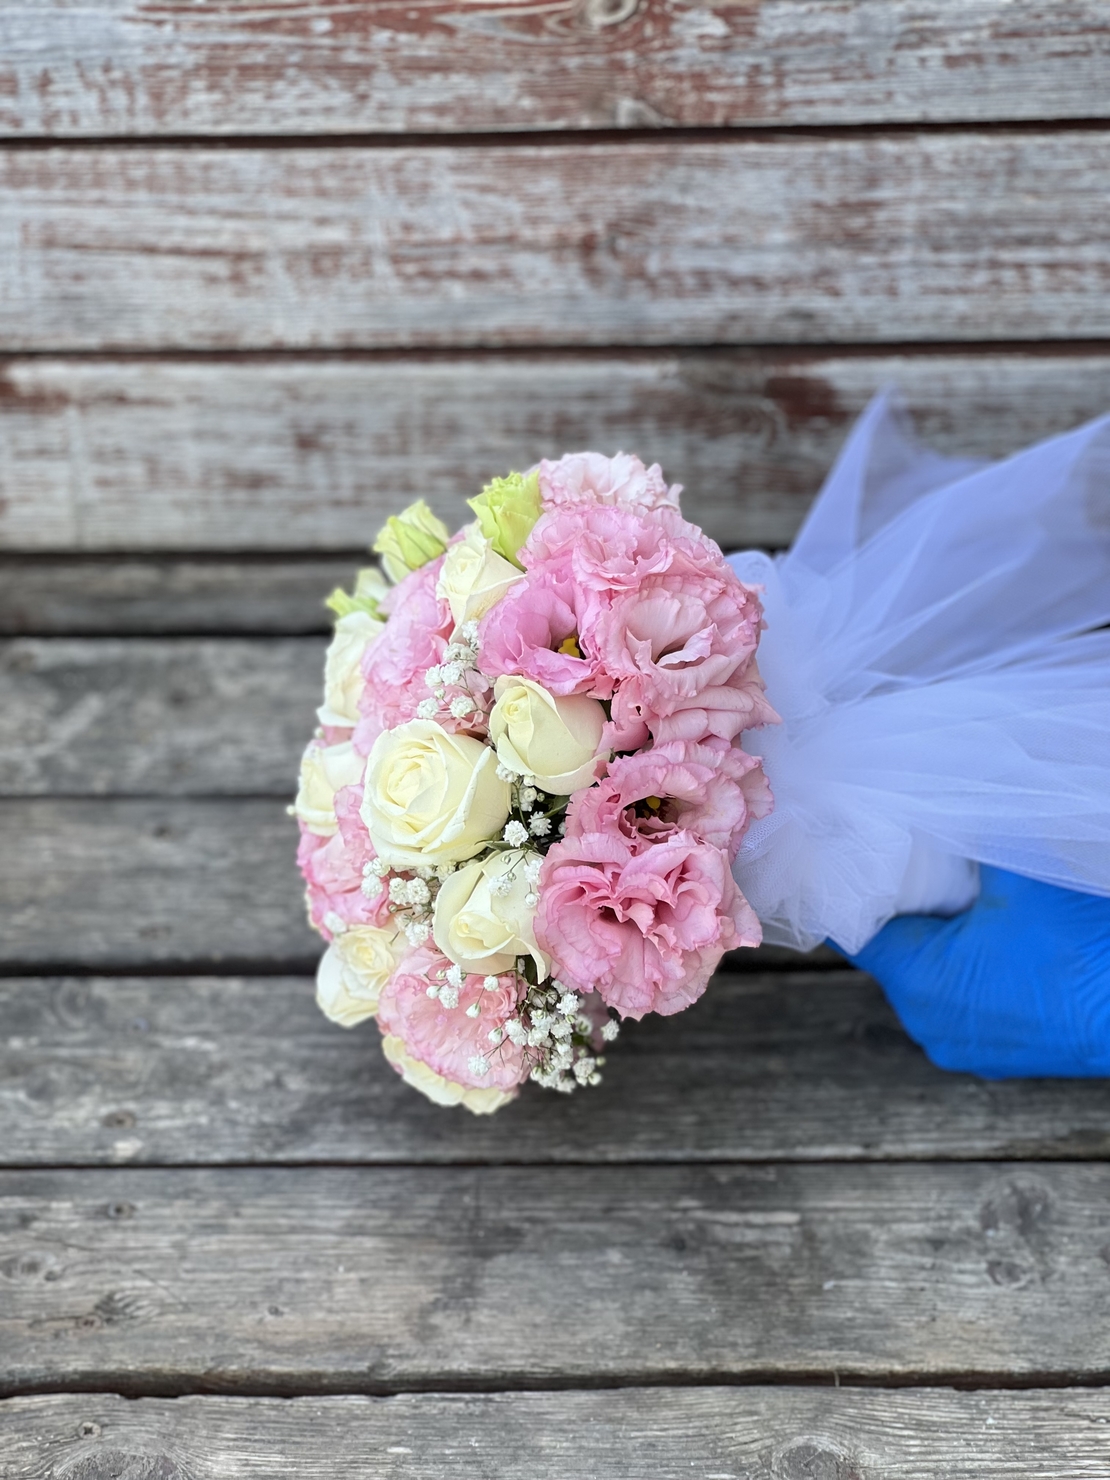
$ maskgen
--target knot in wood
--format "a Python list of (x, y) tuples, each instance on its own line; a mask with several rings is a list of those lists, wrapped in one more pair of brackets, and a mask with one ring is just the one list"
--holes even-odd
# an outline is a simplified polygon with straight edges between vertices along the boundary
[(579, 15), (582, 22), (591, 29), (604, 29), (622, 24), (630, 20), (636, 14), (640, 0), (581, 0)]
[[(115, 1448), (106, 1448), (99, 1445), (82, 1453), (72, 1462), (54, 1472), (60, 1480), (189, 1480), (186, 1471), (169, 1455), (130, 1452)], [(100, 1432), (99, 1424), (81, 1424), (78, 1433), (81, 1438), (95, 1438)], [(96, 1433), (85, 1434), (86, 1427)]]
[(777, 1480), (861, 1480), (860, 1472), (839, 1449), (823, 1439), (803, 1439), (792, 1444), (778, 1455), (773, 1466), (773, 1473)]

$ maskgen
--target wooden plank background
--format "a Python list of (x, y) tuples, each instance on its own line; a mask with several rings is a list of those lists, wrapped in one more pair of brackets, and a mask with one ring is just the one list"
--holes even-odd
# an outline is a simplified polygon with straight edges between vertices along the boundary
[(24, 351), (653, 344), (873, 342), (1110, 337), (1110, 270), (1104, 249), (1110, 200), (1101, 129), (688, 139), (421, 146), (35, 149), (1, 153), (0, 300), (7, 346)]
[(1034, 1454), (1039, 1475), (1102, 1480), (1106, 1470), (1098, 1439), (1110, 1416), (1105, 1394), (1075, 1387), (1048, 1393), (927, 1389), (886, 1391), (743, 1387), (627, 1390), (285, 1399), (188, 1397), (137, 1401), (104, 1395), (42, 1396), (10, 1401), (6, 1406), (12, 1473), (33, 1475), (47, 1454), (59, 1473), (128, 1476), (185, 1474), (196, 1480), (247, 1480), (295, 1473), (306, 1480), (365, 1480), (367, 1474), (427, 1480), (478, 1469), (489, 1480), (561, 1480), (579, 1474), (587, 1447), (595, 1474), (618, 1480), (687, 1480), (691, 1474), (724, 1480), (808, 1480), (850, 1476), (854, 1480), (980, 1480), (986, 1474), (1024, 1475)]
[[(0, 550), (309, 552), (365, 549), (386, 514), (421, 495), (455, 525), (462, 496), (504, 468), (528, 466), (549, 453), (587, 446), (637, 449), (685, 484), (684, 508), (723, 543), (787, 545), (853, 420), (878, 387), (900, 388), (924, 440), (949, 452), (995, 458), (1096, 416), (1110, 403), (1110, 355), (1102, 348), (1046, 347), (1036, 350), (829, 354), (764, 350), (723, 350), (301, 358), (10, 359), (0, 367), (0, 424), (4, 429)], [(0, 622), (30, 596), (34, 568), (9, 570), (0, 595)], [(239, 609), (260, 600), (265, 566), (235, 567), (224, 587), (246, 585)], [(52, 577), (24, 623), (47, 624), (61, 596)], [(165, 580), (163, 605), (190, 600), (199, 578), (178, 589)], [(108, 583), (103, 562), (87, 568), (89, 581)], [(189, 616), (217, 595), (211, 578)], [(148, 630), (156, 614), (147, 603), (138, 630)], [(329, 589), (326, 575), (313, 573), (317, 590)], [(234, 626), (225, 598), (220, 620)]]
[(671, 0), (599, 0), (460, 5), (440, 0), (405, 6), (390, 0), (320, 0), (309, 7), (294, 0), (209, 0), (202, 6), (183, 0), (7, 0), (0, 23), (0, 129), (9, 136), (407, 132), (823, 124), (1105, 117), (1110, 43), (1105, 10), (1098, 0), (786, 0), (700, 4)]
[(681, 1018), (626, 1026), (596, 1091), (564, 1099), (531, 1091), (492, 1120), (437, 1109), (403, 1087), (381, 1058), (372, 1025), (345, 1034), (319, 1016), (287, 802), (318, 694), (327, 591), (353, 574), (385, 513), (420, 495), (449, 517), (489, 474), (582, 446), (639, 451), (686, 485), (685, 508), (726, 546), (787, 544), (860, 409), (881, 385), (898, 386), (924, 438), (944, 450), (995, 458), (1110, 407), (1109, 19), (1100, 0), (548, 0), (347, 4), (347, 0), (10, 0), (0, 8), (0, 1033), (0, 1471), (14, 1480), (455, 1474), (782, 1480), (1107, 1475), (1109, 1085), (1103, 1081), (990, 1083), (933, 1069), (874, 987), (828, 951), (732, 957), (701, 1003)]
[(590, 1096), (551, 1097), (528, 1092), (506, 1113), (479, 1120), (448, 1115), (414, 1094), (385, 1068), (373, 1025), (339, 1033), (316, 1009), (311, 978), (266, 974), (247, 976), (18, 977), (0, 981), (0, 1016), (11, 1037), (0, 1049), (0, 1166), (66, 1165), (191, 1166), (238, 1164), (621, 1163), (1079, 1160), (1110, 1155), (1110, 1087), (1103, 1081), (990, 1082), (936, 1072), (906, 1036), (875, 985), (855, 972), (815, 969), (795, 958), (794, 969), (723, 974), (700, 1002), (676, 1020), (627, 1024), (605, 1067), (603, 1084)]
[(807, 1166), (298, 1168), (114, 1169), (0, 1173), (6, 1265), (13, 1268), (4, 1321), (6, 1391), (47, 1390), (70, 1381), (87, 1391), (197, 1390), (325, 1392), (811, 1378), (816, 1373), (937, 1383), (952, 1379), (1099, 1380), (1110, 1363), (1110, 1290), (1104, 1254), (1110, 1170), (1106, 1165), (915, 1165)]

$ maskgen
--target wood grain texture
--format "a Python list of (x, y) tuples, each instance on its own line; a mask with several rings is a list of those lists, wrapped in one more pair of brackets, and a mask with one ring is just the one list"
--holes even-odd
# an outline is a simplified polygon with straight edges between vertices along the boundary
[(700, 1002), (676, 1018), (627, 1023), (608, 1058), (601, 1087), (560, 1097), (529, 1086), (515, 1104), (490, 1118), (446, 1111), (406, 1087), (384, 1061), (372, 1022), (345, 1033), (318, 1013), (311, 978), (15, 978), (0, 981), (0, 1161), (12, 1166), (243, 1163), (635, 1162), (1106, 1158), (1110, 1153), (1110, 1083), (1099, 1081), (988, 1082), (936, 1070), (906, 1037), (875, 984), (853, 971), (803, 971), (788, 971), (718, 975)]
[(0, 636), (38, 635), (223, 634), (285, 635), (320, 634), (330, 631), (334, 615), (324, 607), (323, 596), (340, 584), (349, 589), (361, 560), (353, 556), (255, 560), (229, 558), (0, 556)]
[(859, 1166), (482, 1167), (40, 1171), (0, 1173), (0, 1266), (6, 1273), (1, 1329), (7, 1393), (63, 1383), (88, 1389), (169, 1394), (198, 1386), (239, 1391), (372, 1391), (469, 1385), (537, 1385), (844, 1374), (939, 1381), (951, 1376), (1104, 1381), (1110, 1368), (1110, 1280), (1105, 1213), (1110, 1166), (969, 1163)]
[[(1110, 407), (1110, 356), (1105, 351), (1047, 352), (846, 354), (717, 351), (409, 357), (147, 361), (27, 359), (0, 363), (0, 548), (26, 550), (127, 550), (292, 551), (366, 549), (385, 516), (422, 495), (454, 526), (464, 513), (462, 499), (496, 473), (581, 447), (636, 450), (685, 486), (685, 511), (726, 546), (788, 544), (858, 412), (882, 386), (899, 387), (924, 439), (944, 451), (995, 458), (1096, 416)], [(128, 562), (44, 567), (0, 565), (0, 628), (6, 631), (109, 626), (109, 630), (202, 629), (215, 621), (281, 630), (321, 618), (320, 598), (339, 579), (333, 565), (190, 564), (145, 566)]]
[(294, 860), (297, 830), (278, 799), (103, 800), (43, 798), (0, 801), (0, 963), (45, 966), (58, 962), (80, 967), (190, 962), (311, 963), (318, 958), (321, 942), (306, 924), (302, 888)]
[(1095, 0), (864, 0), (848, 9), (834, 0), (770, 0), (701, 6), (679, 0), (561, 0), (504, 6), (440, 0), (404, 7), (389, 0), (353, 7), (338, 0), (319, 0), (310, 9), (295, 3), (165, 0), (155, 8), (135, 1), (9, 0), (0, 19), (0, 134), (54, 136), (560, 129), (1106, 117), (1105, 71), (1110, 53), (1105, 13)]
[(322, 700), (325, 643), (320, 639), (19, 639), (0, 643), (0, 795), (272, 795), (287, 800), (295, 786), (299, 758), (316, 726), (316, 707)]
[(480, 1474), (484, 1480), (645, 1480), (898, 1480), (990, 1480), (1035, 1474), (1038, 1480), (1104, 1480), (1110, 1404), (1105, 1393), (1075, 1388), (1024, 1392), (884, 1391), (756, 1386), (487, 1394), (404, 1394), (386, 1398), (350, 1396), (288, 1400), (216, 1397), (130, 1400), (106, 1394), (12, 1398), (0, 1406), (0, 1459), (10, 1480), (42, 1480), (49, 1475), (79, 1475), (85, 1480), (158, 1478), (164, 1480), (273, 1480), (366, 1480), (366, 1476), (440, 1480), (446, 1474)]
[(1098, 130), (948, 133), (471, 147), (50, 149), (0, 155), (0, 313), (9, 350), (660, 344), (1088, 338), (1110, 335), (1110, 258), (1103, 229), (1107, 213), (1106, 135)]

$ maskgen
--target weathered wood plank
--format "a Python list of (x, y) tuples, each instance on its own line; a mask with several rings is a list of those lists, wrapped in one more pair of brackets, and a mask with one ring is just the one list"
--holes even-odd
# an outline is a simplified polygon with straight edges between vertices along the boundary
[[(176, 799), (51, 797), (0, 800), (0, 967), (75, 970), (218, 964), (221, 969), (302, 970), (314, 966), (323, 946), (304, 918), (303, 887), (295, 865), (296, 829), (277, 796)], [(780, 948), (764, 948), (758, 959), (753, 951), (735, 953), (745, 966), (794, 964), (800, 958)], [(837, 959), (827, 950), (813, 956), (822, 963)]]
[(166, 0), (153, 9), (136, 1), (9, 0), (0, 23), (0, 133), (15, 135), (203, 134), (552, 129), (1106, 117), (1105, 75), (1110, 52), (1105, 14), (1096, 0), (865, 0), (846, 8), (834, 0), (754, 0), (744, 6), (676, 0), (500, 5), (438, 0), (407, 8), (387, 0), (365, 5), (272, 3), (196, 4)]
[(295, 784), (299, 758), (316, 725), (315, 709), (322, 699), (324, 647), (323, 639), (18, 639), (0, 643), (0, 795), (273, 795), (287, 800)]
[(0, 155), (0, 300), (9, 350), (714, 343), (1093, 338), (1110, 334), (1110, 260), (1104, 229), (1108, 203), (1103, 131), (977, 132), (473, 147), (49, 149)]
[(351, 587), (359, 557), (283, 559), (272, 556), (261, 560), (225, 558), (0, 556), (0, 636), (38, 635), (219, 634), (296, 635), (328, 632), (334, 619), (321, 598), (339, 585)]
[(44, 799), (0, 800), (0, 963), (45, 966), (58, 962), (80, 968), (178, 962), (309, 963), (317, 960), (321, 942), (307, 925), (294, 855), (297, 831), (277, 799), (102, 800)]
[(348, 1392), (469, 1385), (736, 1379), (827, 1374), (940, 1381), (948, 1377), (1104, 1380), (1110, 1368), (1110, 1284), (1105, 1213), (1110, 1166), (1018, 1164), (727, 1167), (544, 1167), (27, 1171), (0, 1174), (0, 1266), (8, 1273), (1, 1322), (6, 1392), (64, 1384), (125, 1393), (208, 1389)]
[(721, 1161), (1094, 1158), (1110, 1156), (1110, 1084), (1102, 1081), (987, 1082), (935, 1070), (902, 1033), (875, 984), (854, 972), (799, 971), (717, 976), (701, 1001), (678, 1018), (626, 1024), (597, 1089), (567, 1097), (528, 1087), (515, 1105), (488, 1119), (442, 1110), (404, 1086), (381, 1057), (373, 1023), (344, 1033), (318, 1013), (310, 978), (33, 978), (0, 980), (0, 1160), (8, 1165), (289, 1163)]
[(0, 1409), (0, 1456), (10, 1480), (39, 1480), (47, 1473), (89, 1477), (189, 1476), (191, 1480), (282, 1480), (293, 1472), (303, 1480), (366, 1480), (367, 1476), (402, 1474), (412, 1480), (440, 1480), (448, 1473), (479, 1473), (487, 1480), (562, 1480), (570, 1476), (602, 1480), (704, 1480), (834, 1480), (992, 1480), (1035, 1473), (1039, 1480), (1104, 1480), (1110, 1404), (1104, 1392), (1087, 1390), (960, 1392), (748, 1386), (486, 1394), (401, 1394), (386, 1398), (353, 1396), (292, 1399), (207, 1397), (130, 1400), (109, 1394), (55, 1395), (10, 1399)]
[[(462, 517), (462, 498), (493, 474), (582, 446), (635, 450), (684, 484), (686, 512), (724, 544), (782, 546), (790, 540), (854, 418), (880, 386), (900, 386), (924, 439), (946, 451), (996, 457), (1097, 415), (1110, 406), (1110, 354), (1074, 352), (866, 354), (725, 351), (184, 361), (9, 360), (0, 364), (0, 548), (26, 550), (356, 550), (368, 546), (384, 516), (422, 495), (454, 524)], [(290, 630), (288, 622), (320, 624), (319, 594), (332, 588), (336, 571), (321, 561), (280, 566), (192, 563), (143, 565), (0, 566), (0, 631), (97, 630), (211, 630), (211, 622)]]

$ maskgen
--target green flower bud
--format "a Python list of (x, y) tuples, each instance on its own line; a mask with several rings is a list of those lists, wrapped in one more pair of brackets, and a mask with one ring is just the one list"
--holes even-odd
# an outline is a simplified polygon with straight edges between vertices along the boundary
[(380, 620), (379, 605), (387, 593), (388, 588), (379, 570), (375, 568), (367, 568), (358, 572), (354, 593), (350, 594), (337, 587), (324, 603), (340, 619), (355, 612), (363, 612)]
[(380, 532), (372, 548), (375, 553), (380, 555), (387, 574), (392, 581), (399, 582), (410, 572), (432, 561), (445, 551), (450, 536), (446, 526), (433, 512), (421, 498), (398, 515), (390, 517)]
[(486, 485), (480, 495), (467, 502), (476, 515), (481, 533), (490, 543), (495, 552), (518, 567), (523, 568), (517, 556), (542, 512), (538, 472), (527, 475), (514, 472), (505, 477), (494, 479)]

